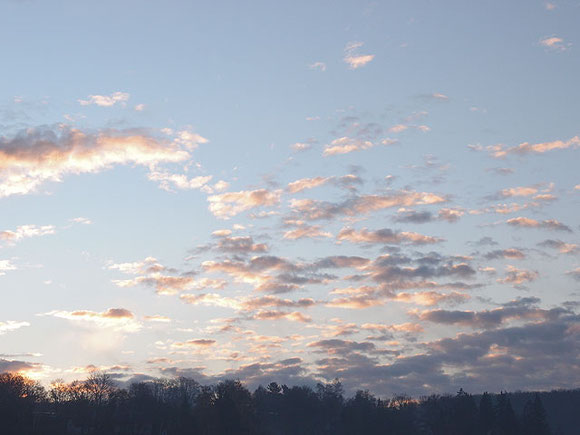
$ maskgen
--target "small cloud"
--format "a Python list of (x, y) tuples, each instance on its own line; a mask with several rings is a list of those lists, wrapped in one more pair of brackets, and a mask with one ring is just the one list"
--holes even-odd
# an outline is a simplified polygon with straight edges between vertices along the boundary
[(147, 316), (143, 316), (145, 321), (154, 322), (166, 323), (171, 322), (171, 319), (168, 317), (160, 315), (151, 315)]
[(134, 105), (134, 110), (140, 112), (145, 110), (146, 105), (144, 104), (139, 104), (135, 106)]
[(216, 345), (216, 340), (210, 339), (194, 339), (184, 342), (177, 342), (172, 344), (172, 347), (179, 348), (196, 347), (201, 348), (213, 346), (215, 343)]
[(80, 224), (86, 225), (90, 225), (93, 223), (90, 219), (83, 217), (78, 217), (70, 220), (70, 222)]
[(448, 96), (441, 93), (433, 93), (432, 96), (432, 98), (440, 100), (444, 100), (445, 101), (449, 100), (449, 98)]
[(318, 176), (313, 178), (305, 178), (297, 180), (288, 184), (287, 188), (288, 192), (293, 193), (297, 193), (307, 189), (311, 189), (322, 185), (326, 183), (332, 179), (331, 177), (322, 177)]
[(567, 276), (568, 275), (575, 279), (575, 280), (580, 281), (580, 267), (576, 268), (576, 269), (566, 272)]
[(217, 195), (213, 195), (208, 198), (209, 204), (209, 209), (217, 218), (227, 219), (247, 210), (258, 207), (267, 206), (275, 206), (280, 203), (281, 190), (271, 191), (264, 189), (257, 190), (249, 191), (229, 192)]
[(183, 174), (173, 174), (167, 171), (153, 171), (148, 174), (149, 180), (158, 182), (161, 189), (172, 192), (174, 188), (184, 190), (200, 189), (208, 184), (213, 177), (211, 175), (205, 176), (198, 176), (190, 178)]
[(538, 272), (523, 269), (519, 269), (511, 265), (506, 265), (506, 274), (504, 278), (498, 278), (497, 281), (498, 283), (515, 285), (520, 285), (524, 283), (529, 282), (536, 280), (539, 276)]
[(539, 44), (549, 50), (554, 51), (565, 51), (571, 47), (572, 43), (566, 43), (563, 38), (552, 36), (550, 37), (547, 37), (540, 39)]
[(6, 242), (11, 244), (25, 238), (35, 237), (55, 234), (55, 227), (52, 225), (39, 226), (35, 225), (21, 225), (14, 230), (10, 230), (0, 231), (0, 242)]
[(545, 5), (545, 9), (549, 11), (555, 10), (557, 6), (553, 3), (549, 2), (546, 2)]
[(11, 260), (0, 260), (0, 276), (6, 275), (4, 274), (8, 271), (18, 270), (17, 269), (17, 267), (11, 263)]
[(556, 220), (552, 219), (540, 221), (535, 220), (530, 218), (522, 217), (517, 217), (506, 220), (506, 224), (517, 227), (534, 228), (546, 229), (560, 231), (572, 232), (572, 229), (568, 226)]
[(79, 103), (84, 106), (91, 105), (95, 105), (103, 107), (110, 107), (118, 103), (125, 103), (129, 100), (130, 94), (123, 92), (116, 92), (108, 96), (102, 95), (89, 95), (86, 100), (78, 100)]
[(296, 152), (305, 151), (311, 148), (313, 146), (312, 145), (308, 143), (304, 143), (298, 142), (291, 145), (291, 149)]
[(345, 57), (342, 59), (349, 65), (350, 69), (357, 69), (364, 66), (373, 60), (375, 56), (373, 55), (362, 55), (357, 53), (359, 48), (363, 46), (363, 42), (351, 42), (346, 45), (345, 50)]
[(27, 322), (21, 322), (8, 320), (4, 322), (0, 321), (0, 335), (6, 334), (7, 332), (11, 332), (20, 328), (29, 326), (31, 325)]
[(322, 72), (326, 71), (326, 64), (323, 62), (315, 62), (309, 65), (309, 69), (314, 70), (322, 71)]
[(139, 322), (135, 320), (133, 313), (126, 309), (122, 308), (111, 308), (103, 312), (96, 312), (87, 310), (67, 311), (61, 311), (57, 310), (49, 312), (43, 315), (52, 316), (65, 319), (72, 321), (95, 325), (100, 328), (110, 328), (114, 330), (128, 332), (136, 332), (140, 330), (142, 326)]

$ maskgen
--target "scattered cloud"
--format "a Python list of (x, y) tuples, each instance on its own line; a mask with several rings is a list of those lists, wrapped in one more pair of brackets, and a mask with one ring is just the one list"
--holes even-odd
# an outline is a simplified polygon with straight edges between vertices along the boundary
[(103, 107), (109, 107), (113, 106), (118, 103), (125, 103), (130, 99), (130, 94), (123, 92), (116, 92), (110, 95), (90, 95), (84, 100), (77, 100), (83, 106), (91, 105), (95, 105)]
[(416, 245), (431, 244), (441, 242), (442, 239), (430, 236), (426, 236), (418, 233), (410, 232), (396, 232), (390, 229), (386, 228), (374, 231), (368, 230), (364, 228), (358, 231), (351, 228), (343, 228), (337, 236), (337, 240), (342, 241), (349, 241), (353, 243), (364, 243), (371, 244), (375, 243), (386, 244), (396, 244), (407, 243)]
[(136, 320), (134, 314), (128, 310), (123, 308), (110, 308), (103, 312), (96, 312), (87, 310), (67, 311), (55, 310), (44, 314), (44, 315), (57, 317), (102, 328), (110, 328), (114, 330), (125, 332), (138, 332), (142, 327), (141, 323)]
[(20, 328), (30, 326), (30, 323), (22, 321), (13, 321), (10, 320), (6, 321), (0, 321), (0, 335), (1, 335), (20, 329)]
[(275, 206), (279, 204), (282, 191), (278, 190), (271, 191), (266, 189), (256, 189), (258, 190), (246, 191), (230, 192), (214, 195), (208, 197), (209, 204), (209, 210), (217, 217), (223, 219), (228, 219), (242, 212), (258, 207), (262, 207)]
[(502, 144), (492, 145), (485, 147), (478, 145), (471, 145), (470, 148), (476, 151), (487, 151), (492, 158), (504, 158), (511, 155), (523, 156), (537, 154), (542, 154), (556, 150), (560, 150), (572, 148), (576, 148), (580, 146), (580, 136), (575, 136), (570, 139), (565, 141), (559, 140), (548, 142), (532, 144), (528, 142), (524, 142), (516, 146), (509, 147)]
[(560, 52), (568, 50), (571, 46), (571, 43), (566, 43), (563, 38), (555, 36), (545, 37), (540, 39), (539, 44), (549, 50), (554, 51), (560, 51)]
[(0, 242), (14, 243), (20, 241), (21, 239), (55, 234), (56, 230), (54, 226), (52, 225), (36, 226), (38, 225), (22, 225), (13, 230), (8, 230), (0, 231)]
[(343, 59), (349, 66), (350, 69), (357, 69), (364, 66), (373, 60), (375, 56), (367, 54), (358, 54), (359, 50), (364, 44), (361, 42), (349, 42), (345, 48), (345, 55)]
[(322, 72), (326, 71), (327, 65), (323, 62), (317, 61), (319, 62), (315, 62), (309, 65), (309, 69), (314, 70), (322, 71)]
[(507, 219), (506, 223), (512, 226), (524, 228), (539, 228), (543, 229), (559, 231), (572, 232), (572, 229), (566, 225), (558, 221), (553, 219), (538, 221), (534, 219), (523, 217), (516, 217), (516, 218)]
[(5, 260), (0, 260), (0, 276), (4, 276), (6, 272), (9, 271), (17, 270), (17, 267), (13, 264), (11, 260), (9, 260), (3, 259)]
[(36, 192), (45, 182), (60, 182), (65, 176), (100, 172), (118, 165), (138, 165), (151, 168), (161, 163), (172, 163), (184, 161), (190, 157), (189, 153), (181, 148), (174, 142), (166, 143), (144, 132), (132, 130), (105, 130), (95, 133), (87, 132), (67, 127), (60, 127), (56, 129), (33, 128), (23, 131), (12, 137), (0, 137), (0, 198), (15, 195), (22, 195)]

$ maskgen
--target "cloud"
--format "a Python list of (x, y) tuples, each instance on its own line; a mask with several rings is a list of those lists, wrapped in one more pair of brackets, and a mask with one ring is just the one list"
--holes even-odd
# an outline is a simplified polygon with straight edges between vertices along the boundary
[(549, 50), (554, 51), (558, 51), (563, 52), (570, 48), (572, 44), (570, 43), (565, 43), (563, 38), (555, 36), (545, 37), (540, 39), (539, 44)]
[(567, 276), (568, 275), (575, 279), (575, 280), (580, 281), (580, 267), (576, 268), (576, 269), (566, 272)]
[(500, 326), (505, 322), (509, 320), (531, 320), (535, 321), (548, 320), (555, 320), (569, 312), (561, 308), (556, 308), (548, 310), (528, 306), (527, 304), (520, 304), (515, 301), (515, 304), (507, 304), (506, 306), (490, 310), (485, 310), (477, 312), (473, 311), (456, 311), (440, 310), (424, 311), (418, 316), (421, 320), (435, 323), (448, 324), (457, 324), (467, 326), (474, 328), (496, 328)]
[(149, 316), (144, 316), (143, 318), (145, 321), (154, 322), (166, 323), (171, 322), (171, 318), (167, 317), (168, 316), (156, 315), (147, 315)]
[(317, 302), (311, 298), (302, 298), (296, 301), (288, 299), (284, 299), (269, 295), (260, 297), (246, 299), (241, 304), (242, 309), (247, 311), (250, 310), (260, 309), (268, 307), (285, 308), (308, 308), (314, 306)]
[(326, 65), (324, 62), (315, 62), (309, 65), (309, 69), (321, 71), (323, 72), (326, 71), (327, 66)]
[(103, 312), (97, 312), (86, 310), (69, 311), (55, 310), (44, 314), (44, 315), (57, 317), (77, 322), (83, 322), (87, 324), (91, 324), (100, 328), (110, 328), (114, 330), (126, 332), (138, 332), (142, 327), (141, 323), (136, 320), (134, 314), (129, 310), (122, 308), (110, 308)]
[(381, 195), (368, 195), (354, 196), (342, 202), (334, 203), (324, 201), (307, 199), (291, 199), (290, 206), (294, 212), (300, 215), (302, 219), (308, 220), (331, 219), (337, 216), (354, 216), (388, 208), (439, 203), (447, 201), (445, 197), (434, 193), (407, 191), (393, 191), (392, 193)]
[(520, 326), (494, 328), (469, 334), (461, 333), (451, 338), (445, 338), (423, 343), (424, 351), (413, 355), (401, 355), (389, 362), (382, 362), (374, 358), (367, 357), (356, 351), (337, 355), (317, 361), (318, 369), (316, 374), (328, 380), (340, 375), (346, 390), (371, 389), (379, 394), (405, 393), (418, 396), (430, 393), (452, 391), (458, 385), (473, 391), (525, 390), (549, 390), (553, 388), (568, 388), (571, 377), (577, 379), (579, 375), (576, 362), (578, 350), (578, 332), (570, 326), (579, 320), (577, 316), (565, 315), (552, 320), (534, 322)]
[(7, 332), (11, 332), (21, 328), (24, 327), (30, 326), (31, 325), (27, 322), (20, 321), (13, 321), (10, 320), (6, 321), (0, 321), (0, 335), (6, 334)]
[(311, 322), (312, 318), (309, 316), (297, 311), (291, 312), (290, 313), (282, 311), (274, 310), (261, 310), (252, 316), (252, 319), (257, 320), (280, 320), (282, 319), (290, 321), (306, 323)]
[(440, 100), (446, 101), (450, 99), (449, 98), (448, 96), (441, 93), (434, 93), (430, 96), (435, 99)]
[(311, 148), (313, 144), (307, 143), (298, 142), (291, 145), (291, 149), (296, 152), (300, 152), (305, 151)]
[(297, 193), (307, 189), (311, 189), (325, 184), (331, 180), (332, 180), (332, 177), (322, 177), (318, 177), (310, 178), (305, 178), (297, 180), (288, 184), (287, 189), (288, 193)]
[(101, 172), (116, 165), (139, 165), (151, 168), (161, 163), (176, 163), (187, 159), (191, 156), (174, 142), (167, 143), (142, 132), (134, 130), (103, 130), (96, 133), (85, 132), (67, 127), (62, 127), (56, 130), (45, 128), (33, 128), (22, 131), (13, 137), (0, 137), (0, 197), (28, 194), (37, 191), (45, 182), (60, 182), (67, 175)]
[(484, 255), (484, 258), (488, 260), (505, 259), (525, 259), (525, 254), (521, 250), (513, 248), (508, 249), (500, 250), (495, 250), (488, 253)]
[(557, 249), (560, 253), (567, 254), (574, 254), (579, 252), (578, 247), (576, 244), (567, 243), (560, 240), (547, 239), (542, 242), (538, 243), (538, 246), (549, 248)]
[(424, 328), (420, 324), (414, 323), (410, 323), (396, 324), (391, 324), (389, 325), (385, 324), (369, 323), (365, 323), (361, 325), (361, 329), (380, 333), (391, 332), (419, 333), (424, 331)]
[(164, 190), (169, 191), (173, 191), (173, 188), (184, 190), (200, 189), (208, 184), (213, 177), (211, 175), (207, 176), (198, 176), (190, 178), (183, 174), (174, 174), (164, 171), (151, 171), (148, 175), (149, 180), (158, 182), (160, 187)]
[(274, 206), (280, 203), (281, 190), (272, 191), (265, 189), (256, 189), (258, 190), (247, 191), (229, 192), (208, 197), (209, 204), (209, 210), (217, 217), (223, 219), (227, 219), (247, 210), (258, 207), (269, 206)]
[(308, 344), (307, 347), (320, 349), (318, 350), (332, 355), (339, 354), (348, 354), (355, 351), (366, 352), (372, 352), (376, 350), (375, 344), (368, 342), (361, 342), (338, 339), (330, 339), (315, 341)]
[(409, 303), (424, 306), (431, 306), (446, 303), (453, 305), (454, 304), (459, 304), (469, 300), (470, 296), (466, 294), (457, 292), (445, 293), (441, 293), (433, 291), (423, 291), (425, 292), (409, 293), (399, 293), (389, 298), (395, 301)]
[(84, 106), (91, 105), (95, 105), (103, 107), (110, 107), (118, 103), (125, 103), (129, 100), (130, 94), (123, 92), (116, 92), (108, 96), (100, 95), (89, 95), (86, 100), (78, 100), (79, 103)]
[[(359, 287), (351, 287), (338, 289), (334, 289), (330, 294), (342, 294), (348, 296), (333, 299), (327, 303), (327, 306), (354, 309), (362, 309), (370, 307), (383, 305), (387, 300), (424, 306), (431, 306), (445, 303), (453, 305), (463, 303), (470, 299), (469, 295), (457, 292), (445, 293), (441, 293), (434, 291), (422, 291), (414, 293), (409, 293), (405, 292), (397, 293), (387, 286), (376, 287), (368, 286), (363, 286)], [(399, 282), (394, 284), (394, 288), (398, 287), (407, 288), (435, 287), (439, 286), (435, 282), (412, 283)]]
[(4, 274), (8, 271), (18, 270), (17, 269), (17, 267), (13, 264), (12, 264), (11, 260), (0, 260), (0, 276), (6, 275)]
[(27, 373), (39, 370), (43, 367), (40, 364), (23, 361), (13, 360), (9, 360), (0, 358), (0, 373)]
[(13, 243), (25, 238), (36, 237), (55, 234), (55, 227), (52, 225), (39, 226), (35, 225), (22, 225), (13, 230), (8, 230), (0, 231), (0, 242), (3, 241), (10, 243)]
[(334, 140), (329, 144), (326, 145), (323, 152), (323, 156), (329, 156), (334, 155), (351, 153), (351, 152), (363, 150), (371, 148), (375, 145), (372, 141), (355, 138), (347, 137), (345, 136)]
[(419, 212), (414, 210), (403, 210), (398, 212), (398, 214), (392, 219), (396, 222), (403, 223), (413, 223), (418, 224), (427, 223), (433, 221), (434, 217), (432, 213), (428, 211), (423, 211)]
[(522, 143), (516, 146), (510, 147), (501, 144), (484, 147), (476, 145), (469, 148), (480, 151), (484, 150), (488, 152), (491, 157), (498, 158), (503, 158), (512, 155), (524, 156), (534, 154), (543, 154), (550, 151), (567, 149), (570, 148), (577, 148), (580, 144), (580, 136), (575, 136), (566, 141), (558, 140), (550, 142), (531, 144), (527, 142)]
[(377, 306), (380, 306), (384, 304), (384, 300), (385, 298), (378, 295), (373, 291), (369, 292), (361, 292), (361, 294), (357, 294), (345, 297), (335, 298), (326, 303), (326, 306), (331, 307), (337, 308), (354, 309), (364, 309)]
[(216, 340), (210, 339), (194, 339), (183, 342), (176, 342), (172, 344), (172, 347), (180, 348), (189, 347), (199, 347), (204, 348), (212, 346), (216, 344)]
[(471, 265), (467, 263), (465, 258), (460, 258), (446, 257), (434, 253), (413, 259), (389, 254), (383, 255), (374, 260), (371, 266), (366, 269), (371, 271), (371, 278), (376, 282), (387, 284), (399, 283), (417, 279), (422, 280), (446, 277), (456, 277), (468, 279), (474, 277), (476, 272)]
[(267, 252), (269, 248), (267, 244), (259, 243), (254, 243), (253, 237), (247, 236), (221, 236), (218, 242), (216, 249), (223, 252), (242, 254), (259, 253)]
[(510, 188), (503, 189), (500, 193), (501, 196), (505, 198), (510, 197), (522, 197), (531, 196), (537, 193), (538, 189), (534, 187), (516, 187)]
[(396, 232), (390, 229), (386, 228), (374, 231), (368, 230), (364, 228), (358, 231), (351, 228), (342, 228), (337, 236), (337, 240), (342, 241), (349, 241), (353, 243), (361, 243), (374, 244), (378, 243), (383, 244), (397, 244), (406, 243), (415, 245), (432, 244), (437, 243), (442, 241), (442, 239), (413, 232)]
[(283, 236), (284, 239), (292, 240), (296, 240), (306, 238), (330, 238), (334, 236), (330, 233), (323, 230), (321, 226), (315, 225), (308, 225), (304, 223), (296, 224), (297, 227), (294, 229), (286, 231)]
[(77, 224), (90, 225), (93, 223), (90, 219), (83, 217), (78, 217), (70, 220), (70, 222), (76, 223)]
[(241, 308), (241, 303), (236, 299), (222, 296), (218, 294), (212, 293), (202, 293), (200, 294), (184, 294), (180, 295), (180, 299), (185, 303), (193, 305), (215, 306), (224, 308), (239, 309)]
[(571, 228), (564, 224), (558, 221), (553, 219), (549, 220), (538, 221), (530, 218), (522, 217), (507, 219), (506, 223), (512, 226), (526, 228), (536, 228), (568, 232), (572, 232)]
[(356, 69), (364, 66), (373, 60), (375, 56), (366, 54), (358, 54), (358, 50), (364, 45), (362, 42), (351, 42), (346, 45), (345, 50), (345, 55), (343, 59), (349, 66), (350, 69)]
[(539, 276), (538, 272), (529, 270), (519, 269), (511, 265), (506, 265), (506, 274), (504, 278), (497, 279), (498, 283), (506, 284), (519, 285), (536, 280)]

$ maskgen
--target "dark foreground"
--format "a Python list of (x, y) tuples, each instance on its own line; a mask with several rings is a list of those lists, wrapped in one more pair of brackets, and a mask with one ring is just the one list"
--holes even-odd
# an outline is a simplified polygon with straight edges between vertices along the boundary
[(272, 383), (265, 388), (260, 387), (252, 393), (238, 381), (223, 381), (214, 386), (202, 386), (192, 379), (155, 380), (135, 383), (126, 388), (117, 387), (110, 376), (101, 373), (90, 376), (88, 380), (69, 383), (55, 383), (47, 390), (40, 385), (19, 375), (0, 374), (0, 435), (48, 434), (53, 435), (76, 434), (165, 435), (206, 434), (384, 434), (442, 434), (447, 435), (488, 434), (499, 435), (580, 434), (580, 390), (559, 391), (536, 393), (518, 392), (473, 396), (461, 390), (455, 395), (433, 395), (416, 400), (405, 396), (381, 400), (366, 392), (360, 391), (346, 399), (340, 383), (318, 384), (315, 389), (308, 387), (289, 387)]

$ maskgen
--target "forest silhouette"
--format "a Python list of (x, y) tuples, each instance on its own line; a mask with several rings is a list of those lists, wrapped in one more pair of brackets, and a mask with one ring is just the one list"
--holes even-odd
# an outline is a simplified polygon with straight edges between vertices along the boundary
[(273, 382), (252, 392), (238, 380), (225, 380), (210, 386), (205, 386), (190, 378), (156, 379), (132, 383), (124, 387), (119, 386), (110, 374), (95, 371), (86, 380), (69, 382), (54, 381), (48, 388), (19, 374), (7, 373), (0, 374), (0, 433), (7, 435), (44, 434), (48, 435), (79, 434), (159, 435), (214, 434), (376, 434), (513, 435), (576, 434), (580, 424), (580, 389), (537, 393), (525, 392), (471, 395), (460, 389), (456, 395), (431, 395), (416, 399), (403, 395), (381, 400), (365, 390), (347, 398), (339, 380), (314, 386), (286, 386)]

